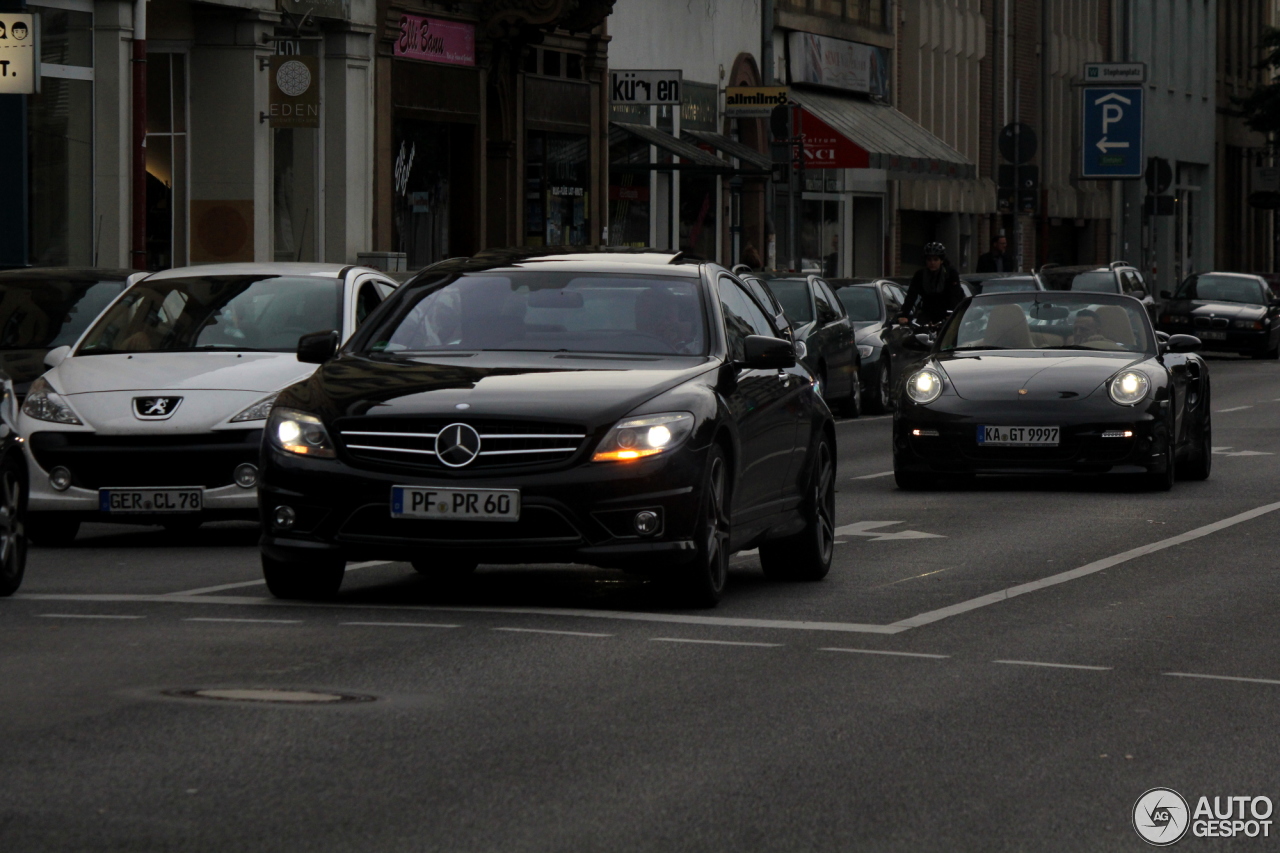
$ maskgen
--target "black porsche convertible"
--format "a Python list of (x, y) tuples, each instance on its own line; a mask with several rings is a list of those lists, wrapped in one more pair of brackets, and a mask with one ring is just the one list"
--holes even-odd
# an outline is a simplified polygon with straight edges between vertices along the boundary
[(934, 341), (919, 334), (907, 344), (928, 352), (927, 358), (902, 384), (893, 427), (895, 481), (904, 489), (928, 488), (942, 475), (1087, 474), (1129, 474), (1142, 478), (1150, 488), (1168, 490), (1177, 474), (1187, 479), (1207, 479), (1211, 464), (1210, 376), (1206, 363), (1194, 352), (1201, 344), (1195, 336), (1156, 334), (1140, 301), (1122, 295), (1041, 292), (976, 296), (960, 304)]

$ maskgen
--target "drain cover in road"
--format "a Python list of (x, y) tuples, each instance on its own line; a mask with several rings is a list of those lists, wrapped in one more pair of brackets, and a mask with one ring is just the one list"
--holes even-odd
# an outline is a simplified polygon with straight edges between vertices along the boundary
[(373, 701), (374, 697), (318, 691), (253, 688), (211, 688), (205, 689), (165, 691), (169, 695), (187, 698), (197, 698), (244, 702), (255, 702), (301, 704), (331, 704), (343, 702), (364, 702)]

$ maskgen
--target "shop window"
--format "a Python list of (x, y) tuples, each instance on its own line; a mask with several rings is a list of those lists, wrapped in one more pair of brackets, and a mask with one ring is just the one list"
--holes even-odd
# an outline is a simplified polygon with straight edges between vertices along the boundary
[(157, 270), (186, 265), (187, 261), (187, 213), (188, 207), (186, 54), (178, 53), (147, 53), (146, 213), (146, 263), (148, 269)]
[(561, 77), (561, 69), (562, 65), (561, 61), (562, 55), (560, 52), (552, 50), (542, 50), (543, 58), (543, 72), (544, 76), (557, 77)]
[(525, 73), (555, 78), (584, 79), (584, 56), (577, 54), (544, 48), (530, 48), (524, 58), (523, 69)]
[(578, 54), (568, 53), (566, 56), (566, 78), (580, 80), (584, 78), (583, 65), (583, 57)]
[(588, 187), (589, 137), (584, 135), (529, 131), (526, 148), (526, 209), (525, 244), (532, 246), (586, 245), (589, 241), (589, 192)]
[(394, 127), (394, 221), (397, 251), (406, 252), (409, 269), (416, 269), (453, 256), (473, 254), (476, 249), (473, 199), (475, 194), (473, 179), (475, 168), (475, 129), (472, 125), (402, 119)]
[[(615, 128), (609, 132), (609, 163), (608, 244), (614, 246), (643, 247), (648, 246), (650, 227), (650, 191), (648, 166), (650, 153), (648, 144), (626, 132)], [(616, 106), (612, 109), (615, 120), (639, 123), (648, 123), (648, 107)], [(622, 110), (631, 110), (632, 114), (625, 114)]]
[(30, 262), (36, 265), (95, 265), (96, 259), (93, 182), (93, 15), (87, 2), (83, 10), (31, 6), (28, 10), (41, 16), (41, 92), (27, 97), (30, 241)]

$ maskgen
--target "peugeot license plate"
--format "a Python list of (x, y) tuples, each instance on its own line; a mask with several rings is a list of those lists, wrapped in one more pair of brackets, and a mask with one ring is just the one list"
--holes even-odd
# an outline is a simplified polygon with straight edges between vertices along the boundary
[(465, 489), (409, 486), (393, 486), (391, 492), (391, 514), (393, 518), (411, 518), (447, 520), (519, 521), (521, 507), (520, 491), (516, 489)]
[(101, 512), (115, 514), (153, 514), (190, 513), (200, 512), (203, 508), (203, 487), (175, 487), (171, 488), (103, 488), (99, 490), (99, 507)]
[(1059, 427), (982, 426), (977, 426), (977, 443), (981, 446), (1057, 446), (1059, 442)]

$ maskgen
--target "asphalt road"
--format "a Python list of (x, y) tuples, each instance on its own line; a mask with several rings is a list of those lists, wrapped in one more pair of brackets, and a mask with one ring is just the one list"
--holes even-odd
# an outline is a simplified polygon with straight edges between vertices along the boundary
[[(1274, 555), (1280, 542), (1280, 363), (1211, 359), (1216, 454), (1212, 479), (1158, 495), (1093, 481), (995, 481), (925, 493), (898, 492), (890, 475), (889, 418), (840, 423), (840, 537), (835, 566), (825, 582), (790, 586), (765, 582), (754, 554), (736, 556), (727, 597), (716, 611), (668, 611), (641, 580), (583, 567), (482, 567), (468, 590), (443, 595), (404, 564), (353, 565), (335, 605), (275, 603), (260, 582), (253, 526), (223, 523), (180, 536), (143, 528), (86, 526), (73, 548), (32, 551), (22, 593), (0, 603), (0, 850), (480, 850), (1137, 850), (1145, 847), (1130, 824), (1133, 803), (1146, 789), (1166, 785), (1187, 797), (1280, 796), (1275, 767), (1280, 716), (1280, 580)], [(254, 703), (182, 696), (182, 690), (269, 688), (348, 694), (373, 701), (323, 704)], [(1270, 847), (1280, 827), (1266, 840), (1182, 839), (1179, 848)]]

